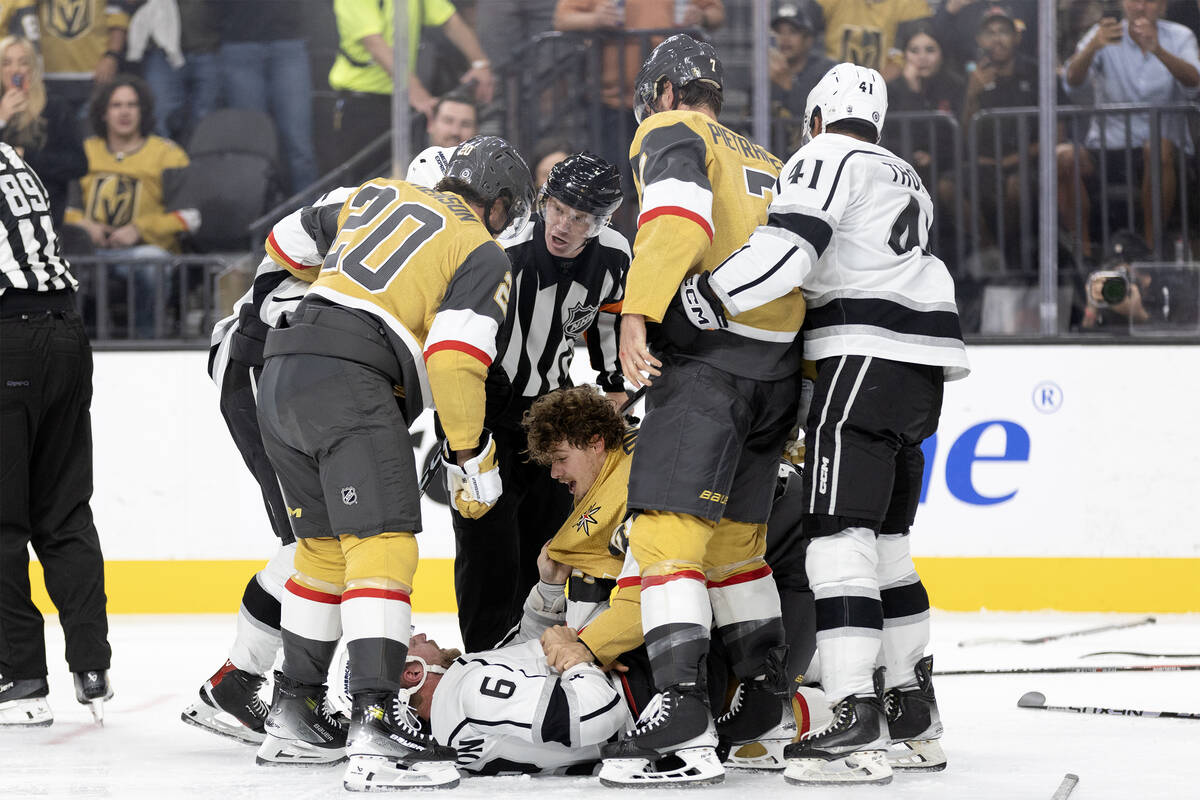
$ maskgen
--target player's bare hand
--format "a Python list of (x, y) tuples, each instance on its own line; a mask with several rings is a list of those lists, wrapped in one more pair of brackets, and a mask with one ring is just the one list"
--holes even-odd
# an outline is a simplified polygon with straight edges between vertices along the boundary
[(571, 573), (571, 567), (556, 561), (549, 556), (548, 551), (551, 542), (547, 542), (541, 549), (537, 558), (537, 567), (540, 580), (545, 583), (558, 585), (565, 584)]
[(564, 672), (572, 667), (582, 663), (594, 663), (594, 659), (590, 650), (582, 642), (578, 642), (560, 645), (555, 648), (553, 657), (547, 655), (547, 661), (552, 667), (560, 672)]
[(652, 385), (652, 378), (660, 376), (662, 363), (652, 355), (647, 346), (645, 320), (644, 316), (636, 314), (626, 314), (621, 317), (619, 356), (623, 373), (628, 381), (636, 388)]
[(607, 672), (610, 671), (615, 671), (621, 673), (625, 673), (629, 672), (629, 667), (618, 661), (613, 661), (612, 663), (605, 665), (602, 669)]

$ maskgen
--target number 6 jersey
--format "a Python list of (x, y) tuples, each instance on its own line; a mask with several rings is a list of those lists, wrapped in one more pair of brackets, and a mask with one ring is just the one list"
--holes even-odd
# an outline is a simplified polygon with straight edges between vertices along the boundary
[(944, 263), (927, 251), (933, 203), (916, 173), (906, 162), (883, 147), (838, 133), (822, 133), (795, 153), (780, 173), (779, 190), (769, 207), (767, 223), (756, 229), (745, 245), (712, 272), (710, 284), (729, 313), (741, 314), (769, 303), (801, 286), (808, 307), (804, 330), (805, 358), (813, 360), (848, 354), (875, 356), (890, 360), (943, 367), (947, 381), (965, 377), (969, 370), (955, 301), (954, 283)]

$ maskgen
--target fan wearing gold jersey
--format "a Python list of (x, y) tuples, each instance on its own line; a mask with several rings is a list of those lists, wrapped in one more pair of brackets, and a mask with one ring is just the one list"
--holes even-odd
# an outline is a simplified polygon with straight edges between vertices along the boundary
[[(729, 317), (721, 329), (696, 336), (685, 319), (706, 287), (696, 281), (706, 264), (718, 265), (744, 242), (739, 239), (767, 221), (766, 210), (782, 164), (773, 155), (719, 124), (723, 71), (714, 48), (677, 34), (654, 49), (639, 73), (634, 108), (640, 124), (629, 152), (642, 206), (622, 315), (620, 353), (625, 378), (636, 386), (648, 385), (647, 410), (631, 466), (628, 506), (636, 514), (630, 527), (630, 547), (640, 570), (643, 626), (658, 695), (629, 737), (605, 749), (601, 780), (608, 785), (721, 781), (725, 773), (714, 753), (718, 733), (735, 743), (758, 740), (782, 723), (786, 685), (779, 598), (763, 553), (777, 461), (797, 417), (800, 359), (799, 330), (806, 306), (796, 291), (748, 314)], [(734, 672), (742, 682), (740, 698), (715, 728), (702, 680), (712, 622), (728, 647)], [(677, 755), (686, 767), (672, 767), (667, 755)], [(658, 323), (651, 340), (647, 346), (647, 323)]]
[[(426, 406), (435, 406), (449, 442), (443, 457), (457, 508), (466, 515), (482, 515), (498, 500), (501, 490), (493, 441), (483, 426), (485, 375), (496, 350), (495, 336), (505, 312), (511, 280), (508, 259), (493, 238), (526, 222), (532, 203), (531, 177), (523, 160), (503, 139), (479, 136), (457, 147), (442, 179), (433, 190), (397, 180), (373, 179), (355, 190), (342, 207), (316, 211), (305, 220), (320, 248), (329, 248), (316, 280), (286, 327), (268, 334), (258, 406), (264, 445), (280, 481), (298, 543), (293, 577), (285, 585), (281, 616), (284, 662), (277, 678), (259, 762), (328, 763), (350, 757), (344, 783), (351, 790), (457, 784), (455, 754), (419, 730), (399, 681), (406, 661), (411, 619), (410, 595), (418, 557), (415, 533), (421, 531), (417, 477), (408, 426)], [(337, 642), (344, 634), (350, 659), (348, 686), (354, 705), (350, 724), (326, 711), (324, 682)]]

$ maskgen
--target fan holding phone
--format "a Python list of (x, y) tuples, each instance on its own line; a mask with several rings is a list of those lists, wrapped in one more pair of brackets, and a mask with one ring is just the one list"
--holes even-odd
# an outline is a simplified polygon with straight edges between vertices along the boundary
[(68, 183), (87, 173), (87, 159), (70, 109), (66, 102), (55, 96), (48, 96), (44, 84), (40, 59), (33, 44), (23, 37), (10, 36), (0, 40), (0, 140), (13, 146), (42, 180), (49, 198), (55, 227), (61, 226), (65, 210)]

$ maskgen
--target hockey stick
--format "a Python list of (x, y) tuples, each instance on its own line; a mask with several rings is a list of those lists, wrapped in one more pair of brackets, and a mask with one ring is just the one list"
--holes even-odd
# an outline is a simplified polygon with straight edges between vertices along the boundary
[(1165, 711), (1152, 711), (1096, 707), (1074, 706), (1046, 706), (1044, 693), (1034, 691), (1024, 694), (1018, 701), (1018, 707), (1025, 708), (1055, 711), (1086, 714), (1111, 715), (1154, 718), (1195, 719), (1200, 721), (1200, 713)]
[(1066, 667), (977, 669), (934, 671), (933, 676), (1024, 674), (1092, 673), (1121, 672), (1172, 672), (1200, 670), (1200, 664), (1154, 664), (1148, 665), (1100, 666), (1074, 666)]
[(1067, 800), (1079, 781), (1079, 776), (1071, 773), (1067, 773), (1052, 796), (1051, 800)]
[(1163, 653), (1130, 651), (1099, 651), (1082, 655), (1079, 658), (1086, 658), (1098, 656), (1121, 655), (1126, 656), (1150, 658), (1200, 658), (1200, 653)]
[(1026, 639), (998, 638), (982, 638), (965, 640), (958, 643), (958, 647), (963, 647), (987, 644), (1038, 644), (1061, 639), (1075, 637), (1151, 624), (1156, 622), (1155, 617), (1146, 617), (1141, 619), (1128, 622), (1113, 624), (1064, 633)]

